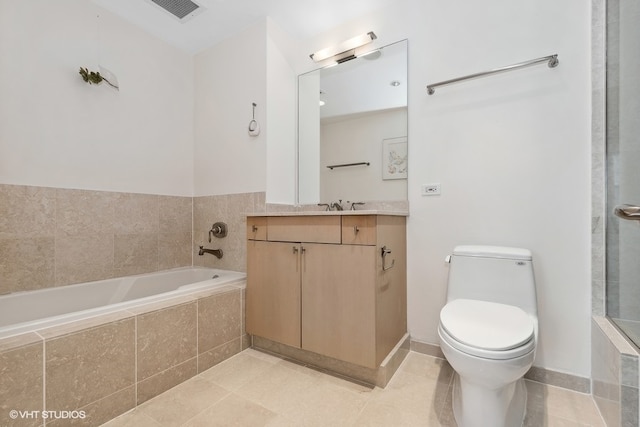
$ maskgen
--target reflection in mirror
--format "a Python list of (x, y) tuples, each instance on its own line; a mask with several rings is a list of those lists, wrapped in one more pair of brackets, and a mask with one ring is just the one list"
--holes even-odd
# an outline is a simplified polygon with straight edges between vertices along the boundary
[(298, 204), (312, 204), (337, 200), (364, 201), (403, 201), (407, 199), (407, 40), (377, 49), (369, 54), (340, 64), (313, 71), (299, 76)]

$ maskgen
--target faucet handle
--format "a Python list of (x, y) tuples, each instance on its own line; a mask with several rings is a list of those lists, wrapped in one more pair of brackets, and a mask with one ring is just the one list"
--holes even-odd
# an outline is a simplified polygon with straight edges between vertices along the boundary
[(320, 206), (324, 206), (327, 208), (324, 210), (329, 211), (330, 209), (330, 205), (326, 203), (319, 203), (316, 205)]
[(354, 211), (356, 210), (355, 206), (358, 205), (363, 205), (366, 203), (362, 202), (351, 202), (351, 205), (350, 210)]

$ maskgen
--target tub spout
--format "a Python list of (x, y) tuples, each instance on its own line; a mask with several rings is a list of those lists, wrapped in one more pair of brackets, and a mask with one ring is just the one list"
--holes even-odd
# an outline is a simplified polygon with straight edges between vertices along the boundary
[(223, 257), (223, 253), (222, 249), (209, 249), (205, 248), (201, 245), (199, 248), (199, 256), (203, 256), (206, 252), (213, 255), (220, 259)]

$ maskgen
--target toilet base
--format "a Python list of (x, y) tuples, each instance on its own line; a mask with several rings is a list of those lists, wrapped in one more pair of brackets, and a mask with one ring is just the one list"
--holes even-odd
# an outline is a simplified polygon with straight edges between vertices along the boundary
[(526, 410), (527, 392), (523, 377), (499, 389), (489, 389), (464, 380), (459, 374), (455, 372), (452, 396), (454, 417), (459, 427), (518, 427), (522, 426)]

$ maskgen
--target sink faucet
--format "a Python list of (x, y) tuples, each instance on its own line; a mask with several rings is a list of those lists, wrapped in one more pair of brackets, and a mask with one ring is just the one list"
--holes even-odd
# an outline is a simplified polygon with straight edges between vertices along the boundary
[(346, 202), (351, 204), (350, 210), (355, 211), (356, 209), (355, 205), (363, 205), (366, 203), (362, 202)]
[(223, 257), (223, 253), (222, 249), (209, 249), (202, 247), (204, 246), (199, 246), (199, 256), (203, 256), (205, 252), (213, 255), (220, 259)]
[(331, 208), (337, 211), (343, 211), (343, 208), (341, 204), (342, 202), (342, 200), (337, 201), (339, 202), (332, 202), (330, 206)]

